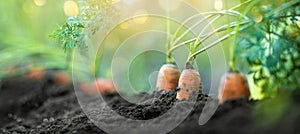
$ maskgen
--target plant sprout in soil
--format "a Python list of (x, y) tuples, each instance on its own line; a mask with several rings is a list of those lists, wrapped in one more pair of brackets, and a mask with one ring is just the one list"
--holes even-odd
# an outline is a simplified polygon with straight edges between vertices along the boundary
[[(211, 12), (199, 14), (195, 15), (191, 17), (177, 29), (173, 37), (166, 46), (167, 50), (167, 64), (162, 66), (158, 76), (157, 88), (161, 89), (162, 88), (166, 90), (173, 89), (177, 88), (177, 82), (179, 91), (177, 95), (177, 99), (188, 99), (190, 95), (193, 91), (202, 92), (201, 80), (199, 72), (193, 68), (194, 61), (197, 55), (205, 51), (211, 47), (217, 44), (226, 39), (233, 34), (233, 32), (220, 38), (220, 39), (213, 43), (202, 49), (197, 51), (197, 50), (202, 43), (210, 37), (219, 32), (225, 31), (229, 26), (229, 28), (236, 27), (240, 25), (244, 25), (248, 22), (250, 22), (247, 17), (238, 12), (233, 10), (243, 5), (248, 3), (249, 1), (241, 4), (232, 8), (233, 9), (216, 12)], [(191, 28), (193, 28), (199, 25), (208, 19), (213, 18), (210, 23), (205, 26), (204, 27), (198, 37), (196, 38), (185, 41), (182, 43), (176, 44), (180, 40), (190, 31), (186, 30), (183, 34), (179, 34), (185, 24), (189, 21), (200, 15), (206, 15), (204, 18), (196, 22)], [(174, 62), (172, 58), (172, 52), (176, 49), (189, 43), (189, 47), (190, 53), (184, 70), (179, 77), (180, 72), (177, 66), (172, 64)], [(227, 15), (237, 17), (244, 20), (237, 22), (233, 22), (227, 25), (222, 26), (218, 28), (214, 31), (205, 35), (204, 32), (210, 25), (212, 23), (224, 15)], [(172, 85), (170, 86), (164, 86), (166, 85)]]

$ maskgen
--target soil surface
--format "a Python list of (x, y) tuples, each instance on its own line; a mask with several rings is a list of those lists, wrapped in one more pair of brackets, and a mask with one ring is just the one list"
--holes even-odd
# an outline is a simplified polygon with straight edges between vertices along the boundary
[[(54, 82), (52, 77), (47, 76), (40, 80), (31, 79), (25, 76), (20, 77), (8, 78), (1, 80), (0, 95), (0, 133), (8, 134), (13, 133), (47, 134), (50, 133), (77, 133), (81, 134), (106, 133), (95, 125), (82, 110), (77, 100), (75, 92), (72, 84), (64, 85), (59, 85)], [(259, 133), (271, 133), (275, 134), (284, 133), (295, 134), (300, 132), (300, 102), (298, 96), (284, 104), (271, 104), (275, 101), (266, 100), (257, 102), (255, 101), (247, 101), (242, 99), (234, 101), (228, 101), (218, 107), (217, 111), (209, 121), (203, 126), (198, 125), (198, 120), (200, 115), (207, 100), (212, 99), (207, 95), (199, 93), (193, 110), (183, 122), (169, 133), (173, 134), (192, 133), (207, 133), (211, 134), (228, 133), (232, 134), (237, 133)], [(152, 94), (141, 93), (144, 104), (135, 104), (128, 102), (117, 94), (107, 93), (103, 95), (109, 107), (116, 112), (125, 117), (136, 120), (149, 120), (160, 116), (173, 107), (176, 107), (178, 102), (189, 104), (193, 103), (185, 100), (182, 101), (176, 100), (176, 92), (172, 90), (168, 92), (156, 92)], [(117, 119), (106, 117), (99, 117), (108, 120), (116, 121)], [(89, 95), (79, 91), (78, 94)], [(95, 111), (88, 114), (97, 114)], [(90, 107), (94, 107), (91, 103)], [(180, 112), (177, 116), (180, 117)], [(185, 108), (181, 106), (184, 111)], [(270, 120), (273, 122), (268, 122)]]

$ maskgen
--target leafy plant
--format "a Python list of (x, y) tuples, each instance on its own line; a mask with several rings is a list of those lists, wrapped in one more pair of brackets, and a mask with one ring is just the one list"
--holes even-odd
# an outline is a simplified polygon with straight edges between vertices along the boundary
[[(201, 31), (196, 38), (191, 39), (182, 43), (178, 45), (173, 45), (168, 54), (175, 49), (190, 42), (189, 47), (190, 52), (186, 62), (186, 66), (179, 79), (179, 83), (178, 85), (180, 89), (177, 95), (177, 99), (188, 99), (190, 95), (193, 91), (202, 91), (201, 81), (200, 74), (193, 67), (196, 56), (214, 46), (227, 39), (243, 29), (252, 25), (252, 21), (246, 16), (234, 10), (235, 9), (240, 7), (250, 2), (251, 1), (247, 1), (240, 4), (230, 9), (216, 12), (208, 12), (200, 14), (193, 16), (186, 21), (189, 21), (199, 15), (205, 15), (205, 17), (196, 22), (192, 27), (192, 28), (197, 26), (205, 21), (209, 21), (209, 23), (204, 26)], [(234, 21), (225, 25), (221, 26), (217, 28), (211, 32), (205, 34), (205, 30), (209, 28), (212, 24), (224, 16), (231, 16), (239, 19), (238, 21)], [(228, 33), (201, 49), (198, 48), (215, 34), (226, 31), (229, 31)], [(170, 42), (176, 42), (185, 35), (186, 31), (185, 33), (179, 36), (177, 40), (174, 39)], [(228, 29), (235, 28), (236, 26), (236, 31), (232, 32)], [(181, 28), (179, 28), (176, 32), (174, 37), (176, 37)]]
[[(186, 41), (194, 43), (190, 45), (190, 54), (187, 61), (186, 67), (187, 69), (192, 68), (196, 56), (201, 53), (234, 35), (235, 43), (231, 46), (234, 50), (231, 54), (230, 70), (236, 71), (236, 56), (240, 55), (248, 61), (251, 69), (250, 74), (253, 74), (253, 79), (255, 83), (263, 88), (263, 93), (268, 96), (275, 94), (277, 89), (285, 89), (292, 90), (299, 89), (299, 61), (299, 38), (300, 40), (299, 31), (299, 5), (300, 1), (296, 0), (282, 1), (273, 1), (251, 0), (249, 1), (244, 1), (249, 4), (239, 9), (241, 11), (229, 9), (206, 16), (205, 19), (211, 18), (210, 23), (217, 21), (222, 15), (230, 15), (238, 17), (238, 21), (232, 21), (225, 26), (221, 26), (211, 33), (206, 34), (200, 33), (197, 38)], [(229, 32), (223, 36), (218, 40), (197, 51), (197, 48), (207, 39), (212, 36), (212, 34), (221, 32), (225, 30)], [(173, 48), (175, 48), (186, 44), (181, 44)], [(205, 26), (202, 31), (204, 31), (208, 26)], [(239, 60), (241, 65), (242, 63), (240, 62), (244, 60)], [(198, 22), (201, 23), (202, 19)], [(217, 16), (214, 19), (213, 16)], [(237, 6), (239, 7), (243, 4)]]
[[(211, 44), (210, 46), (200, 50), (198, 50), (199, 46), (205, 41), (209, 38), (214, 35), (218, 32), (221, 32), (227, 30), (227, 25), (222, 26), (218, 28), (214, 31), (210, 33), (204, 34), (205, 30), (210, 26), (210, 24), (206, 25), (198, 36), (188, 40), (180, 42), (186, 36), (191, 33), (191, 29), (195, 28), (210, 19), (213, 19), (209, 22), (212, 23), (220, 18), (225, 15), (236, 17), (242, 16), (247, 19), (247, 18), (238, 12), (233, 10), (251, 1), (247, 1), (232, 8), (231, 9), (218, 12), (207, 12), (194, 15), (189, 18), (181, 25), (177, 28), (175, 33), (166, 45), (167, 59), (167, 64), (162, 67), (159, 72), (157, 84), (158, 89), (162, 89), (166, 85), (171, 85), (164, 88), (166, 91), (170, 88), (174, 89), (177, 87), (178, 79), (179, 79), (179, 86), (181, 86), (180, 83), (188, 84), (186, 82), (182, 82), (179, 78), (179, 69), (175, 66), (170, 64), (174, 63), (174, 59), (172, 57), (173, 52), (180, 47), (187, 45), (189, 46), (190, 53), (188, 59), (186, 63), (186, 68), (184, 69), (193, 69), (194, 59), (195, 61), (196, 56), (204, 51), (217, 44), (223, 40), (229, 37), (232, 33), (225, 37), (225, 36), (219, 40)], [(195, 23), (195, 24), (188, 28), (186, 28), (186, 23), (203, 16), (206, 16)], [(244, 24), (246, 22), (234, 22), (229, 24), (229, 27), (233, 27)], [(194, 76), (199, 76), (198, 72), (194, 70), (191, 72), (180, 74), (183, 76), (188, 76), (184, 74), (190, 74)], [(201, 84), (200, 79), (196, 77), (196, 79), (200, 81), (195, 82)], [(179, 98), (187, 98), (189, 95), (182, 95), (185, 96)], [(201, 90), (197, 85), (197, 89)], [(164, 82), (166, 84), (160, 84)]]
[(256, 22), (253, 26), (243, 30), (238, 34), (235, 41), (238, 45), (235, 49), (235, 53), (239, 53), (243, 58), (240, 62), (240, 64), (244, 64), (241, 62), (244, 58), (248, 62), (250, 69), (249, 74), (253, 74), (254, 83), (263, 88), (262, 92), (267, 96), (274, 95), (278, 89), (293, 90), (300, 90), (300, 82), (299, 77), (300, 73), (299, 69), (300, 65), (300, 35), (299, 37), (300, 29), (299, 25), (300, 11), (300, 0), (268, 1), (264, 0), (256, 3), (246, 15)]
[[(300, 35), (299, 37), (300, 30), (299, 25), (300, 1), (298, 0), (275, 1), (255, 0), (250, 0), (243, 3), (248, 3), (247, 6), (238, 5), (239, 10), (228, 9), (204, 18), (207, 19), (216, 14), (221, 14), (221, 15), (211, 19), (209, 23), (212, 23), (219, 19), (220, 16), (225, 15), (230, 15), (234, 14), (238, 17), (238, 21), (232, 21), (225, 26), (221, 26), (211, 33), (205, 34), (200, 33), (196, 39), (192, 39), (194, 43), (190, 47), (190, 55), (187, 61), (187, 68), (191, 67), (196, 56), (201, 53), (234, 35), (234, 43), (231, 47), (235, 50), (231, 54), (230, 70), (236, 71), (237, 60), (237, 56), (241, 55), (245, 60), (238, 58), (239, 64), (244, 64), (244, 60), (248, 62), (250, 69), (249, 74), (253, 74), (253, 81), (259, 86), (263, 88), (262, 92), (267, 96), (271, 96), (275, 94), (278, 89), (289, 90), (299, 90), (299, 69), (300, 57), (299, 52)], [(200, 44), (204, 42), (208, 38), (215, 33), (224, 31), (225, 29), (229, 32), (223, 36), (218, 40), (197, 51)], [(205, 26), (203, 31), (208, 27)]]
[(53, 33), (49, 35), (51, 37), (58, 40), (60, 43), (62, 48), (66, 51), (67, 49), (71, 49), (77, 46), (82, 46), (87, 47), (85, 41), (84, 43), (86, 35), (94, 34), (95, 32), (99, 27), (98, 22), (103, 21), (108, 21), (107, 18), (105, 19), (98, 16), (103, 16), (100, 14), (105, 14), (110, 12), (107, 10), (113, 10), (112, 8), (108, 9), (110, 7), (106, 6), (110, 4), (114, 1), (112, 0), (79, 0), (80, 8), (80, 14), (76, 16), (70, 17), (69, 17), (63, 25), (59, 26), (58, 27)]
[[(110, 23), (110, 19), (108, 17), (104, 18), (103, 16), (107, 16), (114, 17), (114, 13), (113, 15), (115, 9), (113, 7), (109, 6), (113, 1), (114, 0), (78, 0), (79, 5), (80, 7), (80, 11), (79, 15), (70, 17), (65, 21), (63, 25), (59, 26), (58, 27), (53, 33), (49, 35), (52, 38), (56, 39), (60, 44), (60, 45), (68, 55), (66, 60), (67, 64), (67, 68), (69, 68), (71, 60), (71, 56), (73, 53), (73, 48), (78, 47), (76, 46), (86, 48), (88, 47), (87, 38), (88, 38), (92, 35), (100, 28), (105, 28), (106, 24)], [(95, 72), (98, 72), (98, 68), (96, 67), (92, 67)]]
[(82, 36), (83, 28), (85, 27), (84, 23), (80, 20), (80, 17), (76, 16), (77, 17), (72, 17), (68, 18), (68, 20), (54, 32), (50, 35), (50, 37), (55, 38), (60, 41), (61, 46), (65, 51), (68, 49), (73, 48), (78, 45), (83, 43), (80, 43), (81, 39), (82, 41), (83, 34)]

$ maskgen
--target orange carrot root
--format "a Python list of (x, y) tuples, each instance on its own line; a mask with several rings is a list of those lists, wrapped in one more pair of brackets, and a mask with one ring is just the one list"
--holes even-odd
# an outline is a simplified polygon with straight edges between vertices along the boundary
[(179, 79), (179, 85), (178, 85), (180, 89), (178, 93), (177, 94), (177, 99), (180, 100), (185, 99), (189, 99), (189, 98), (193, 91), (197, 91), (201, 92), (202, 91), (201, 80), (199, 72), (193, 69), (185, 69), (182, 73)]
[(28, 77), (36, 80), (41, 80), (44, 76), (45, 78), (46, 72), (43, 68), (34, 68), (32, 69), (31, 69), (27, 75)]
[(97, 89), (96, 91), (97, 88), (95, 88), (95, 85), (87, 82), (81, 82), (79, 86), (80, 86), (80, 89), (86, 93), (93, 94), (93, 93), (97, 93)]
[(92, 83), (82, 82), (80, 85), (80, 89), (87, 93), (92, 93), (90, 94), (99, 93), (112, 93), (116, 91), (116, 90), (113, 83), (111, 79), (103, 79), (99, 78), (97, 79)]
[(171, 89), (176, 89), (178, 85), (178, 81), (180, 76), (180, 71), (176, 65), (172, 64), (166, 64), (161, 67), (161, 68), (158, 75), (156, 89), (159, 90), (163, 90), (167, 91)]
[(96, 82), (97, 90), (101, 93), (106, 93), (104, 92), (111, 93), (112, 93), (116, 91), (116, 90), (114, 86), (113, 81), (110, 79), (103, 79), (99, 78), (94, 82)]
[(238, 72), (228, 72), (222, 77), (219, 89), (219, 94), (218, 99), (219, 97), (219, 102), (222, 103), (228, 100), (232, 100), (242, 98), (249, 99), (250, 95), (250, 93), (248, 83), (246, 77), (242, 74)]
[(71, 78), (70, 77), (68, 73), (61, 71), (57, 72), (54, 74), (54, 79), (55, 83), (62, 85), (65, 85), (69, 83)]

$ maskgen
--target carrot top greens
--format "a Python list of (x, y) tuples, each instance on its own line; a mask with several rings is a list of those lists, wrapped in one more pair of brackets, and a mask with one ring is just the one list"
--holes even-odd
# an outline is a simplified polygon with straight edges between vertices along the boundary
[[(84, 39), (87, 35), (94, 34), (95, 32), (99, 27), (100, 26), (96, 24), (101, 21), (102, 22), (107, 21), (106, 19), (102, 19), (100, 14), (106, 14), (110, 13), (113, 9), (108, 6), (109, 5), (114, 1), (112, 0), (79, 0), (80, 10), (80, 14), (76, 16), (69, 17), (64, 23), (64, 24), (60, 26), (51, 34), (49, 36), (59, 41), (61, 45), (62, 48), (66, 51), (68, 50), (66, 49), (71, 49), (77, 46), (82, 46), (86, 47), (87, 44), (85, 44)], [(101, 10), (101, 9), (105, 9), (106, 10)]]
[(240, 55), (243, 57), (236, 62), (247, 61), (249, 66), (249, 74), (252, 74), (254, 83), (262, 88), (266, 96), (274, 95), (278, 89), (299, 90), (300, 86), (299, 77), (300, 73), (299, 69), (300, 65), (300, 27), (299, 23), (300, 19), (300, 0), (289, 0), (281, 1), (277, 0), (273, 1), (269, 1), (263, 0), (250, 8), (251, 12), (244, 14), (248, 16), (256, 23), (254, 25), (241, 31), (235, 38), (235, 43), (238, 44), (235, 48), (234, 53)]
[[(203, 52), (229, 38), (231, 38), (232, 44), (227, 47), (231, 47), (230, 70), (236, 71), (238, 63), (242, 66), (246, 60), (248, 63), (247, 67), (249, 71), (249, 74), (252, 74), (254, 83), (263, 88), (262, 92), (267, 96), (275, 94), (278, 89), (300, 89), (300, 81), (298, 77), (300, 74), (300, 35), (300, 0), (289, 0), (281, 1), (277, 0), (273, 1), (261, 0), (249, 0), (230, 9), (216, 12), (210, 12), (199, 14), (205, 16), (204, 19), (199, 20), (192, 28), (197, 26), (207, 20), (209, 20), (209, 24), (203, 27), (202, 32), (195, 38), (179, 43), (177, 42), (190, 31), (186, 31), (182, 34), (178, 34), (183, 26), (179, 27), (170, 41), (171, 47), (167, 50), (169, 56), (176, 48), (189, 44), (190, 52), (187, 62), (187, 67), (192, 66), (197, 55)], [(219, 27), (210, 33), (204, 33), (204, 31), (223, 16), (231, 16), (237, 18), (234, 21), (230, 21), (225, 25)], [(214, 34), (223, 32), (227, 30), (227, 34), (223, 35), (217, 40), (199, 49), (199, 46), (204, 43), (207, 39), (211, 38)], [(198, 15), (196, 15), (186, 20), (189, 21)], [(241, 58), (236, 58), (238, 56)]]

